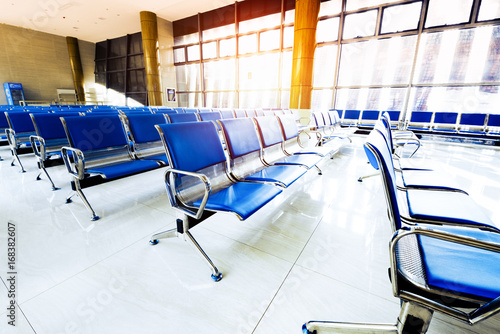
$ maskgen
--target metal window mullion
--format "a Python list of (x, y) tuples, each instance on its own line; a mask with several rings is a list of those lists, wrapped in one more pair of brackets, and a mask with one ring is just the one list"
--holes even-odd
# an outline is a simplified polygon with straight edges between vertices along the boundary
[(406, 118), (408, 106), (414, 79), (417, 61), (420, 44), (427, 11), (428, 11), (429, 0), (423, 0), (422, 2), (421, 13), (418, 32), (414, 55), (410, 76), (406, 93), (401, 112), (400, 119), (405, 120)]
[(342, 42), (341, 44), (344, 27), (345, 18), (346, 0), (342, 0), (342, 4), (339, 22), (339, 27), (337, 39), (337, 50), (335, 67), (333, 88), (332, 101), (331, 108), (335, 108), (336, 96), (339, 76), (341, 56)]
[(278, 77), (278, 86), (277, 107), (281, 109), (282, 89), (282, 84), (283, 62), (283, 48), (284, 32), (285, 12), (285, 8), (284, 1), (286, 0), (282, 0), (281, 3), (281, 16), (280, 33), (279, 50), (280, 54), (279, 58)]
[(235, 20), (235, 49), (236, 47), (235, 54), (235, 108), (239, 108), (240, 99), (239, 96), (239, 29), (238, 8), (238, 3), (236, 0), (235, 5), (235, 14), (234, 12)]
[(206, 107), (205, 89), (205, 85), (204, 68), (202, 58), (203, 60), (202, 39), (201, 18), (201, 13), (197, 13), (198, 33), (199, 53), (200, 55), (199, 59), (200, 73), (201, 85), (202, 95), (201, 93), (202, 101), (202, 107)]

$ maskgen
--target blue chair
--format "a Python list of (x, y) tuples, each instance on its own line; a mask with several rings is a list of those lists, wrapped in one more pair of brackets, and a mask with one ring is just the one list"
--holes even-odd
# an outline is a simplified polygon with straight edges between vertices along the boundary
[(155, 127), (156, 124), (166, 124), (167, 122), (163, 114), (131, 114), (121, 116), (124, 123), (130, 131), (130, 135), (132, 142), (132, 152), (136, 159), (154, 160), (165, 166), (168, 165), (168, 160), (160, 137)]
[(167, 117), (169, 121), (169, 123), (175, 123), (192, 122), (196, 122), (200, 119), (198, 119), (198, 114), (196, 113), (184, 113), (180, 114), (167, 114)]
[(220, 126), (219, 125), (216, 121), (222, 119), (221, 113), (219, 112), (200, 112), (198, 115), (201, 121), (214, 121), (216, 125), (218, 130), (220, 130)]
[(486, 132), (487, 136), (500, 137), (500, 114), (490, 114), (488, 117)]
[(231, 119), (235, 118), (235, 116), (233, 110), (229, 109), (224, 109), (220, 110), (220, 111), (222, 118), (223, 119)]
[(288, 155), (283, 149), (284, 142), (278, 119), (275, 115), (268, 117), (261, 117), (255, 118), (254, 122), (255, 122), (261, 145), (261, 159), (268, 165), (295, 165), (305, 167), (307, 170), (315, 168), (320, 176), (322, 173), (321, 169), (316, 165), (323, 160), (322, 156), (315, 154), (302, 154)]
[(406, 129), (409, 130), (414, 131), (429, 132), (431, 129), (433, 118), (434, 113), (427, 111), (412, 111), (409, 119), (406, 123)]
[(380, 113), (380, 111), (376, 110), (363, 110), (358, 124), (358, 127), (364, 129), (373, 129), (375, 125), (375, 122), (379, 119)]
[(421, 146), (421, 142), (417, 136), (411, 131), (407, 130), (398, 130), (392, 131), (391, 124), (391, 120), (388, 112), (383, 112), (381, 116), (382, 124), (386, 127), (386, 132), (389, 138), (390, 147), (393, 154), (400, 158), (400, 154), (398, 154), (396, 149), (399, 147), (403, 149), (408, 145), (416, 145), (416, 147), (410, 155), (409, 158), (413, 157), (418, 150)]
[[(32, 153), (30, 136), (37, 135), (29, 113), (24, 111), (7, 111), (5, 114), (9, 127), (5, 131), (12, 156), (11, 166), (14, 166), (15, 160), (17, 160), (21, 169), (23, 174), (25, 171), (20, 159), (19, 154), (28, 153)], [(40, 112), (37, 109), (31, 108), (33, 112)]]
[(382, 115), (384, 113), (388, 113), (391, 121), (391, 129), (396, 130), (400, 127), (401, 120), (400, 119), (401, 115), (401, 111), (388, 110), (386, 111), (382, 111)]
[(152, 160), (136, 160), (132, 154), (128, 139), (119, 116), (108, 116), (61, 117), (70, 146), (62, 147), (61, 152), (68, 172), (72, 178), (71, 184), (74, 192), (66, 198), (66, 202), (70, 204), (72, 196), (76, 193), (82, 200), (86, 207), (90, 210), (92, 215), (91, 220), (98, 220), (99, 218), (86, 198), (82, 189), (105, 181), (119, 178), (157, 168), (162, 165)]
[[(343, 333), (426, 333), (434, 312), (441, 312), (453, 318), (472, 325), (493, 315), (500, 311), (500, 283), (498, 279), (500, 272), (500, 234), (475, 228), (462, 227), (455, 225), (430, 227), (425, 222), (410, 228), (403, 225), (396, 196), (391, 163), (391, 154), (382, 135), (376, 130), (372, 130), (365, 144), (365, 151), (372, 165), (381, 170), (391, 226), (394, 232), (390, 242), (390, 276), (394, 296), (401, 299), (401, 311), (396, 324), (360, 324), (329, 321), (310, 321), (304, 324), (302, 329), (305, 334), (315, 333), (319, 330), (339, 331)], [(460, 221), (454, 222), (460, 226)]]
[(235, 118), (246, 118), (247, 116), (247, 115), (244, 109), (236, 109), (235, 108), (234, 113)]
[(457, 127), (458, 113), (454, 112), (435, 112), (434, 118), (431, 130), (436, 133), (453, 134), (457, 132)]
[(81, 117), (77, 112), (61, 112), (63, 111), (55, 113), (31, 113), (30, 115), (37, 135), (30, 136), (31, 145), (37, 159), (39, 169), (41, 170), (36, 179), (36, 180), (40, 180), (41, 173), (44, 172), (52, 186), (52, 190), (58, 190), (50, 176), (46, 169), (50, 165), (49, 161), (62, 157), (61, 148), (69, 145), (65, 130), (59, 117)]
[(177, 113), (184, 113), (184, 108), (180, 107), (177, 107), (173, 108)]
[(194, 108), (184, 108), (184, 113), (198, 113), (199, 111), (198, 109)]
[(458, 126), (458, 133), (463, 134), (478, 136), (484, 136), (485, 134), (487, 114), (479, 113), (462, 113), (460, 116), (460, 120)]
[(177, 228), (153, 235), (150, 242), (157, 245), (159, 239), (175, 236), (182, 234), (186, 235), (188, 240), (195, 245), (212, 269), (212, 279), (216, 281), (222, 280), (222, 275), (188, 230), (216, 212), (227, 212), (235, 214), (238, 219), (245, 220), (282, 192), (282, 188), (267, 184), (260, 183), (238, 182), (229, 177), (226, 171), (226, 157), (216, 128), (213, 122), (190, 122), (156, 126), (164, 144), (171, 168), (165, 172), (165, 180), (171, 205), (184, 214), (184, 219), (177, 220)]
[(361, 114), (361, 110), (351, 110), (347, 109), (349, 110), (344, 110), (343, 116), (341, 121), (341, 125), (343, 126), (350, 127), (357, 127), (359, 123), (359, 119)]
[(267, 182), (284, 187), (288, 187), (307, 172), (307, 168), (300, 168), (300, 166), (270, 165), (266, 165), (261, 158), (261, 147), (254, 123), (250, 118), (241, 119), (223, 120), (220, 122), (229, 157), (229, 166), (228, 171), (237, 181)]

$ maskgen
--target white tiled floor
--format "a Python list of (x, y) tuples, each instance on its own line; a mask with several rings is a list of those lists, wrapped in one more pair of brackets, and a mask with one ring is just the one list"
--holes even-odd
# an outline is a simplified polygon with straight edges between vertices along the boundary
[[(7, 147), (0, 147), (0, 155), (6, 159), (0, 163), (0, 277), (5, 284), (7, 268), (6, 250), (7, 222), (15, 223), (17, 231), (18, 312), (16, 328), (8, 326), (5, 311), (8, 303), (6, 286), (0, 284), (0, 333), (205, 333), (301, 333), (301, 324), (312, 319), (363, 322), (395, 323), (399, 310), (399, 301), (393, 297), (387, 273), (388, 262), (388, 242), (391, 235), (380, 178), (375, 177), (359, 183), (357, 177), (374, 171), (367, 163), (362, 149), (363, 137), (356, 137), (353, 144), (346, 144), (335, 160), (324, 161), (322, 177), (312, 171), (244, 223), (229, 214), (216, 214), (191, 231), (224, 275), (223, 280), (215, 284), (210, 278), (210, 270), (190, 245), (180, 238), (164, 239), (156, 246), (150, 246), (148, 240), (152, 234), (173, 227), (177, 213), (171, 208), (164, 187), (163, 170), (156, 170), (85, 189), (86, 195), (101, 219), (91, 223), (89, 213), (77, 196), (70, 205), (64, 201), (69, 191), (69, 179), (62, 165), (48, 169), (61, 190), (53, 192), (47, 180), (35, 181), (37, 170), (34, 157), (27, 155), (21, 157), (27, 172), (20, 175), (18, 167), (11, 167)], [(468, 147), (430, 142), (426, 142), (415, 158), (417, 162), (438, 162), (485, 210), (494, 221), (500, 222), (500, 150), (489, 147)], [(437, 313), (432, 321), (430, 333), (500, 333), (500, 315), (470, 328)]]

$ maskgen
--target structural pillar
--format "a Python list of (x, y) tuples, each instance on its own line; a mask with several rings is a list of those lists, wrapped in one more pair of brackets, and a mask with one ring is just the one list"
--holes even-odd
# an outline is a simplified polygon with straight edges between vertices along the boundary
[(74, 86), (76, 94), (77, 100), (82, 103), (85, 103), (84, 78), (79, 48), (78, 41), (75, 37), (66, 37), (68, 51), (73, 78)]
[(162, 106), (162, 92), (159, 71), (159, 66), (157, 54), (158, 39), (157, 20), (156, 14), (148, 11), (141, 11), (140, 14), (142, 39), (146, 77), (147, 90), (149, 105), (152, 106)]
[(316, 44), (316, 31), (320, 6), (320, 0), (295, 0), (295, 15), (294, 38), (291, 85), (290, 100), (290, 109), (298, 109), (301, 116), (309, 119), (311, 111), (311, 102), (313, 78), (313, 74), (314, 56)]

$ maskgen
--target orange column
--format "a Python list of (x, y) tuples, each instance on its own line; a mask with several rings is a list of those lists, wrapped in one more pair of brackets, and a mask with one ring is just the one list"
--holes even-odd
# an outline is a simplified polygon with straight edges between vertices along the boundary
[(145, 68), (149, 106), (162, 106), (162, 93), (158, 66), (159, 66), (157, 55), (158, 36), (157, 23), (157, 17), (155, 13), (144, 11), (140, 11), (141, 28)]
[(320, 5), (320, 0), (296, 0), (295, 5), (295, 15), (294, 38), (291, 85), (290, 102), (290, 109), (297, 109), (305, 111), (302, 116), (310, 116), (311, 103), (314, 57), (316, 42), (316, 30)]
[(71, 68), (73, 76), (74, 86), (78, 102), (85, 103), (84, 78), (82, 66), (79, 49), (78, 42), (76, 38), (67, 36), (66, 38)]

